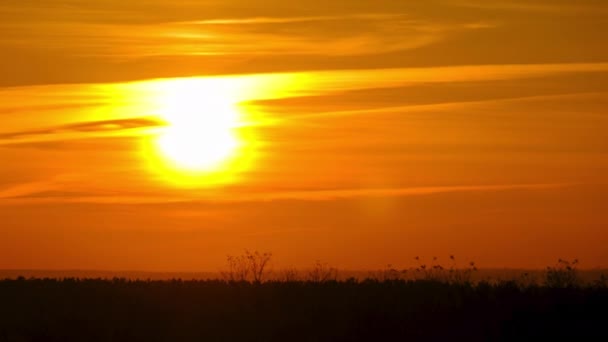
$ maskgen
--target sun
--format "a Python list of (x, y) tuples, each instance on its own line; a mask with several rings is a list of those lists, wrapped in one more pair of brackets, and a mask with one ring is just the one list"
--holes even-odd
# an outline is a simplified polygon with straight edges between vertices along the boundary
[(197, 88), (175, 89), (175, 94), (165, 99), (165, 105), (162, 111), (163, 118), (167, 123), (166, 127), (156, 140), (158, 151), (177, 167), (189, 171), (211, 171), (221, 167), (222, 163), (234, 154), (240, 143), (239, 139), (235, 131), (238, 126), (238, 109), (230, 100), (209, 91), (194, 92)]
[(156, 86), (157, 93), (155, 97), (157, 115), (165, 124), (152, 137), (145, 152), (153, 168), (165, 178), (175, 184), (191, 186), (213, 185), (226, 182), (234, 178), (237, 172), (241, 170), (250, 158), (250, 148), (243, 126), (243, 112), (239, 105), (236, 90), (228, 84), (204, 79), (160, 81)]
[(234, 153), (239, 144), (238, 138), (229, 130), (217, 125), (211, 120), (208, 122), (193, 121), (191, 125), (186, 124), (173, 126), (168, 127), (166, 131), (159, 136), (156, 141), (158, 149), (166, 159), (170, 160), (177, 167), (193, 171), (211, 171), (217, 168)]

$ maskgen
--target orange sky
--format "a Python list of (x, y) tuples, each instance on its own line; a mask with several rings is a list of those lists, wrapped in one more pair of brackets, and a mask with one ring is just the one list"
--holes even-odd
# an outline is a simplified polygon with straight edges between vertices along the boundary
[[(313, 0), (304, 2), (225, 0), (197, 1), (42, 1), (25, 0), (0, 2), (0, 268), (183, 271), (218, 270), (227, 256), (247, 249), (274, 252), (276, 266), (307, 267), (317, 260), (350, 269), (413, 265), (413, 256), (456, 256), (484, 267), (544, 267), (559, 258), (580, 258), (583, 267), (608, 267), (608, 46), (606, 42), (608, 3), (598, 0), (471, 1)], [(191, 170), (177, 162), (201, 162), (206, 170)]]

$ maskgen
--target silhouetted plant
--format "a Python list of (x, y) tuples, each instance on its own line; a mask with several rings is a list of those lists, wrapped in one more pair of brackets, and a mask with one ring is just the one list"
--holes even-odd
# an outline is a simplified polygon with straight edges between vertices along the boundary
[(336, 268), (331, 267), (326, 263), (322, 263), (319, 261), (317, 261), (312, 269), (308, 274), (307, 280), (317, 283), (321, 283), (329, 281), (333, 281), (337, 280), (338, 272)]
[(251, 273), (253, 278), (253, 283), (261, 283), (264, 279), (266, 269), (271, 259), (272, 255), (271, 253), (260, 253), (256, 251), (252, 253), (248, 251), (245, 251), (245, 256)]
[(597, 288), (601, 288), (603, 289), (608, 288), (608, 276), (604, 275), (606, 274), (601, 274), (599, 278), (594, 282), (594, 286)]
[(227, 255), (227, 270), (222, 272), (221, 273), (224, 280), (231, 282), (238, 282), (251, 281), (259, 284), (264, 280), (265, 272), (272, 256), (272, 253), (261, 253), (257, 251), (251, 252), (246, 249), (244, 255), (236, 256)]
[(467, 267), (462, 268), (458, 268), (455, 257), (451, 254), (450, 259), (452, 260), (452, 264), (448, 271), (448, 279), (447, 279), (449, 283), (458, 284), (466, 284), (472, 282), (472, 274), (478, 270), (474, 262), (472, 261), (468, 263)]
[(535, 275), (528, 272), (523, 272), (517, 281), (521, 288), (527, 288), (529, 287), (538, 285), (538, 280), (536, 276)]
[(437, 257), (433, 257), (433, 262), (429, 265), (423, 262), (423, 261), (420, 257), (416, 256), (414, 259), (418, 262), (418, 266), (414, 270), (414, 280), (438, 281), (442, 281), (441, 273), (443, 269), (442, 265), (437, 264)]
[(549, 287), (556, 288), (571, 288), (579, 286), (578, 272), (576, 267), (579, 263), (577, 259), (571, 261), (559, 259), (556, 265), (552, 267), (551, 266), (547, 267), (545, 275), (545, 285)]
[(382, 281), (393, 281), (406, 279), (407, 270), (399, 270), (395, 268), (392, 264), (388, 264), (386, 268), (382, 270), (378, 271), (369, 272), (368, 279), (374, 279)]
[(227, 255), (227, 270), (221, 272), (222, 277), (227, 281), (232, 282), (243, 282), (248, 280), (249, 269), (246, 257), (242, 255), (240, 256), (235, 256)]
[(285, 268), (287, 269), (280, 270), (277, 275), (277, 277), (276, 277), (278, 281), (287, 282), (294, 282), (299, 280), (299, 273), (297, 269), (293, 268)]
[(415, 280), (423, 280), (441, 282), (455, 284), (461, 284), (470, 283), (472, 279), (472, 274), (478, 270), (474, 262), (470, 262), (468, 266), (464, 268), (458, 268), (455, 257), (450, 255), (451, 264), (449, 268), (446, 268), (439, 263), (437, 257), (433, 257), (432, 263), (428, 265), (422, 262), (421, 258), (417, 256), (415, 259), (419, 265), (413, 270)]

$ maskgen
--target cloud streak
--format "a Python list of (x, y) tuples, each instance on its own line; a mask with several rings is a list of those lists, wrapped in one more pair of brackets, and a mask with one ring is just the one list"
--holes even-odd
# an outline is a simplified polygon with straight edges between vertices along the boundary
[(518, 11), (544, 13), (562, 13), (566, 12), (571, 13), (608, 13), (608, 6), (601, 4), (598, 2), (585, 4), (584, 2), (580, 4), (547, 1), (543, 2), (525, 1), (481, 1), (454, 1), (453, 4), (463, 7), (499, 11)]
[[(497, 82), (538, 79), (563, 75), (608, 73), (608, 63), (570, 63), (563, 64), (497, 65), (412, 68), (345, 70), (232, 76), (228, 77), (165, 79), (117, 84), (97, 84), (18, 87), (6, 89), (0, 93), (3, 102), (0, 106), (0, 113), (4, 113), (4, 129), (0, 129), (0, 144), (87, 138), (120, 134), (137, 135), (144, 129), (162, 126), (159, 100), (166, 96), (164, 92), (181, 87), (226, 88), (238, 93), (234, 99), (246, 107), (258, 113), (258, 120), (243, 122), (244, 126), (277, 125), (287, 120), (334, 116), (371, 115), (393, 111), (404, 112), (455, 109), (490, 102), (514, 100), (538, 97), (533, 92), (528, 95), (515, 95), (504, 98), (494, 98), (483, 95), (468, 100), (455, 95), (450, 97), (433, 97), (431, 103), (407, 103), (405, 95), (411, 95), (416, 86), (424, 85), (459, 84), (463, 85), (489, 81)], [(365, 92), (369, 89), (401, 89), (399, 94), (391, 97), (391, 101), (380, 102), (372, 96), (368, 105), (359, 100), (349, 104), (339, 97), (349, 92)], [(567, 96), (567, 89), (560, 91), (559, 96)], [(590, 88), (584, 93), (599, 93)], [(336, 110), (330, 106), (336, 104), (341, 107)], [(299, 109), (297, 104), (302, 103), (307, 105)]]
[(61, 196), (53, 196), (52, 190), (57, 190), (61, 188), (60, 184), (55, 182), (33, 182), (17, 185), (0, 191), (0, 199), (6, 204), (64, 203), (130, 204), (193, 203), (247, 203), (296, 200), (301, 201), (330, 201), (342, 199), (360, 198), (416, 196), (463, 192), (486, 192), (520, 190), (541, 190), (562, 188), (578, 185), (573, 183), (506, 184), (494, 185), (431, 186), (417, 187), (345, 189), (289, 191), (283, 191), (233, 194), (227, 193), (223, 195), (210, 197), (186, 195), (179, 196), (145, 195), (122, 195), (104, 196), (80, 194)]
[(49, 22), (37, 25), (45, 25), (44, 29), (32, 28), (32, 24), (0, 24), (5, 30), (20, 32), (17, 36), (0, 38), (0, 44), (8, 48), (43, 48), (51, 51), (68, 50), (75, 56), (108, 58), (122, 60), (131, 60), (147, 57), (237, 55), (294, 54), (339, 55), (373, 55), (394, 51), (414, 49), (433, 43), (450, 31), (466, 29), (466, 25), (449, 25), (429, 23), (393, 15), (366, 16), (257, 18), (225, 19), (147, 24), (138, 24), (136, 29), (127, 24), (80, 23), (78, 31), (74, 31), (73, 24), (61, 22)]
[[(11, 52), (0, 57), (0, 84), (10, 85), (100, 81), (104, 82), (181, 76), (315, 70), (461, 65), (605, 61), (608, 55), (599, 32), (605, 31), (606, 23), (597, 15), (607, 8), (596, 1), (585, 0), (569, 5), (539, 0), (514, 2), (496, 1), (436, 1), (421, 3), (414, 1), (362, 0), (352, 1), (348, 7), (324, 1), (312, 1), (305, 7), (273, 0), (262, 3), (239, 0), (174, 3), (161, 0), (131, 3), (109, 0), (93, 3), (80, 0), (72, 0), (60, 4), (52, 2), (0, 3), (0, 30), (4, 33), (0, 38), (0, 48)], [(576, 13), (569, 21), (560, 20), (560, 14)], [(574, 39), (563, 32), (582, 32)], [(531, 11), (542, 14), (542, 19), (527, 15)]]
[(110, 120), (87, 122), (83, 122), (52, 127), (48, 128), (2, 133), (0, 135), (0, 144), (14, 142), (14, 140), (19, 140), (19, 142), (36, 140), (51, 135), (61, 135), (73, 133), (86, 133), (87, 137), (95, 136), (95, 133), (111, 133), (127, 131), (135, 129), (156, 127), (163, 126), (163, 122), (156, 118), (131, 118), (133, 119)]

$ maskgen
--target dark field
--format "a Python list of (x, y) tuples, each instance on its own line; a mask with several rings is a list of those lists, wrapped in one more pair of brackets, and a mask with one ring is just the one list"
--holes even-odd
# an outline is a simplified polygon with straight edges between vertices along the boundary
[(0, 341), (395, 341), (496, 341), (608, 340), (608, 289), (602, 282), (591, 285), (561, 287), (519, 284), (515, 282), (487, 283), (451, 283), (423, 280), (373, 280), (268, 282), (264, 283), (212, 281), (153, 281), (53, 279), (21, 279), (0, 281)]

